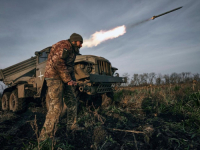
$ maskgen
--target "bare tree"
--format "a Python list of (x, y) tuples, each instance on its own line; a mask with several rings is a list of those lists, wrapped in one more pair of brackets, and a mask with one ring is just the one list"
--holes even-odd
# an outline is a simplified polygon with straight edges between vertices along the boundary
[(191, 77), (191, 72), (186, 72), (185, 75), (186, 73), (185, 78), (185, 82), (190, 82), (192, 78)]
[(200, 81), (200, 74), (196, 73), (197, 74), (193, 74), (193, 80)]
[(132, 78), (131, 79), (130, 85), (133, 86), (138, 86), (139, 84), (139, 75), (137, 74), (133, 74)]
[(162, 74), (159, 73), (156, 78), (156, 85), (160, 85), (162, 82)]
[(124, 77), (128, 78), (127, 79), (127, 83), (123, 84), (125, 85), (129, 85), (130, 77), (131, 76), (127, 73), (125, 73), (121, 76)]
[(184, 84), (185, 80), (185, 77), (186, 73), (184, 72), (182, 72), (181, 75), (181, 80)]
[(178, 74), (177, 75), (176, 83), (181, 83), (182, 81), (181, 82), (182, 78), (181, 75), (183, 74), (180, 73)]
[(174, 74), (173, 72), (170, 76), (170, 83), (174, 84), (177, 83), (178, 74), (174, 72)]
[(165, 84), (169, 84), (170, 82), (170, 76), (167, 74), (166, 73), (163, 77), (165, 81)]
[(133, 75), (131, 79), (131, 81), (129, 77), (131, 76), (127, 73), (125, 73), (124, 72), (123, 77), (127, 77), (127, 84), (123, 84), (125, 85), (134, 86), (139, 86), (145, 85), (152, 84), (156, 83), (156, 85), (165, 84), (174, 84), (178, 83), (191, 82), (193, 80), (200, 81), (200, 73), (192, 74), (189, 72), (185, 72), (179, 73), (173, 72), (171, 75), (167, 74), (163, 75), (159, 73), (157, 76), (153, 71), (152, 73), (134, 74)]
[(144, 81), (143, 80), (143, 85), (147, 85), (148, 83), (148, 73), (143, 73), (143, 77)]
[(153, 84), (156, 76), (157, 75), (153, 72), (148, 74), (149, 82), (151, 85)]
[(139, 78), (140, 83), (138, 84), (143, 85), (145, 81), (144, 76), (145, 75), (141, 74), (140, 73)]

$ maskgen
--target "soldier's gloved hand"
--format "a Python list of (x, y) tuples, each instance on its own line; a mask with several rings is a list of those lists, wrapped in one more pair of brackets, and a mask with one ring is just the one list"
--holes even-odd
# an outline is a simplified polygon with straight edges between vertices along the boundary
[(76, 86), (77, 86), (77, 82), (75, 81), (73, 81), (73, 85)]
[(67, 84), (71, 86), (76, 86), (77, 84), (77, 82), (72, 80), (67, 83)]

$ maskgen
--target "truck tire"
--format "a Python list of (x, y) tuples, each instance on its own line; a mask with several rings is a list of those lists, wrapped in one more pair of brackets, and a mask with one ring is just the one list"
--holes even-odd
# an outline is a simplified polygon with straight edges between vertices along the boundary
[(105, 93), (100, 96), (102, 96), (102, 100), (101, 107), (103, 108), (107, 107), (111, 105), (113, 101), (113, 92), (107, 92), (109, 93)]
[(2, 110), (3, 110), (6, 111), (4, 110), (9, 110), (9, 104), (10, 92), (5, 92), (3, 95), (2, 99), (1, 103), (2, 101)]
[(10, 96), (9, 103), (10, 110), (16, 113), (24, 111), (26, 107), (26, 99), (24, 98), (18, 98), (18, 91), (16, 90), (14, 90), (11, 94)]

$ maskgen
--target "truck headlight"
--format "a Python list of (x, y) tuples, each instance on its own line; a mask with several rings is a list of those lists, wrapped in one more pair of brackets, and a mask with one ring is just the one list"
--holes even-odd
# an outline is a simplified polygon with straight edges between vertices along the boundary
[(85, 68), (85, 65), (84, 64), (80, 64), (80, 68), (83, 69)]
[(87, 72), (90, 73), (91, 72), (93, 68), (92, 64), (88, 64), (87, 67)]

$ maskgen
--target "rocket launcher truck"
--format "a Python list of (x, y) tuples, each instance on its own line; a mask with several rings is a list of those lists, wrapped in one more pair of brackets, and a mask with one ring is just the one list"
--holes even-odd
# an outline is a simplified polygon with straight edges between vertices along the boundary
[[(45, 68), (47, 59), (51, 49), (51, 47), (48, 47), (40, 51), (35, 51), (35, 56), (11, 66), (4, 69), (0, 69), (0, 81), (3, 81), (8, 87), (3, 91), (3, 95), (1, 101), (2, 110), (10, 110), (14, 112), (20, 112), (26, 109), (30, 100), (39, 101), (41, 104), (44, 103), (48, 110), (49, 101), (46, 97), (47, 90), (47, 86), (44, 77)], [(115, 71), (119, 69), (112, 67), (110, 62), (106, 59), (102, 57), (91, 55), (77, 55), (74, 68), (75, 72), (75, 76), (78, 84), (76, 88), (79, 100), (90, 100), (94, 102), (100, 100), (100, 104), (105, 103), (106, 100), (113, 97), (113, 91), (116, 86), (126, 82), (126, 78), (115, 75)]]

